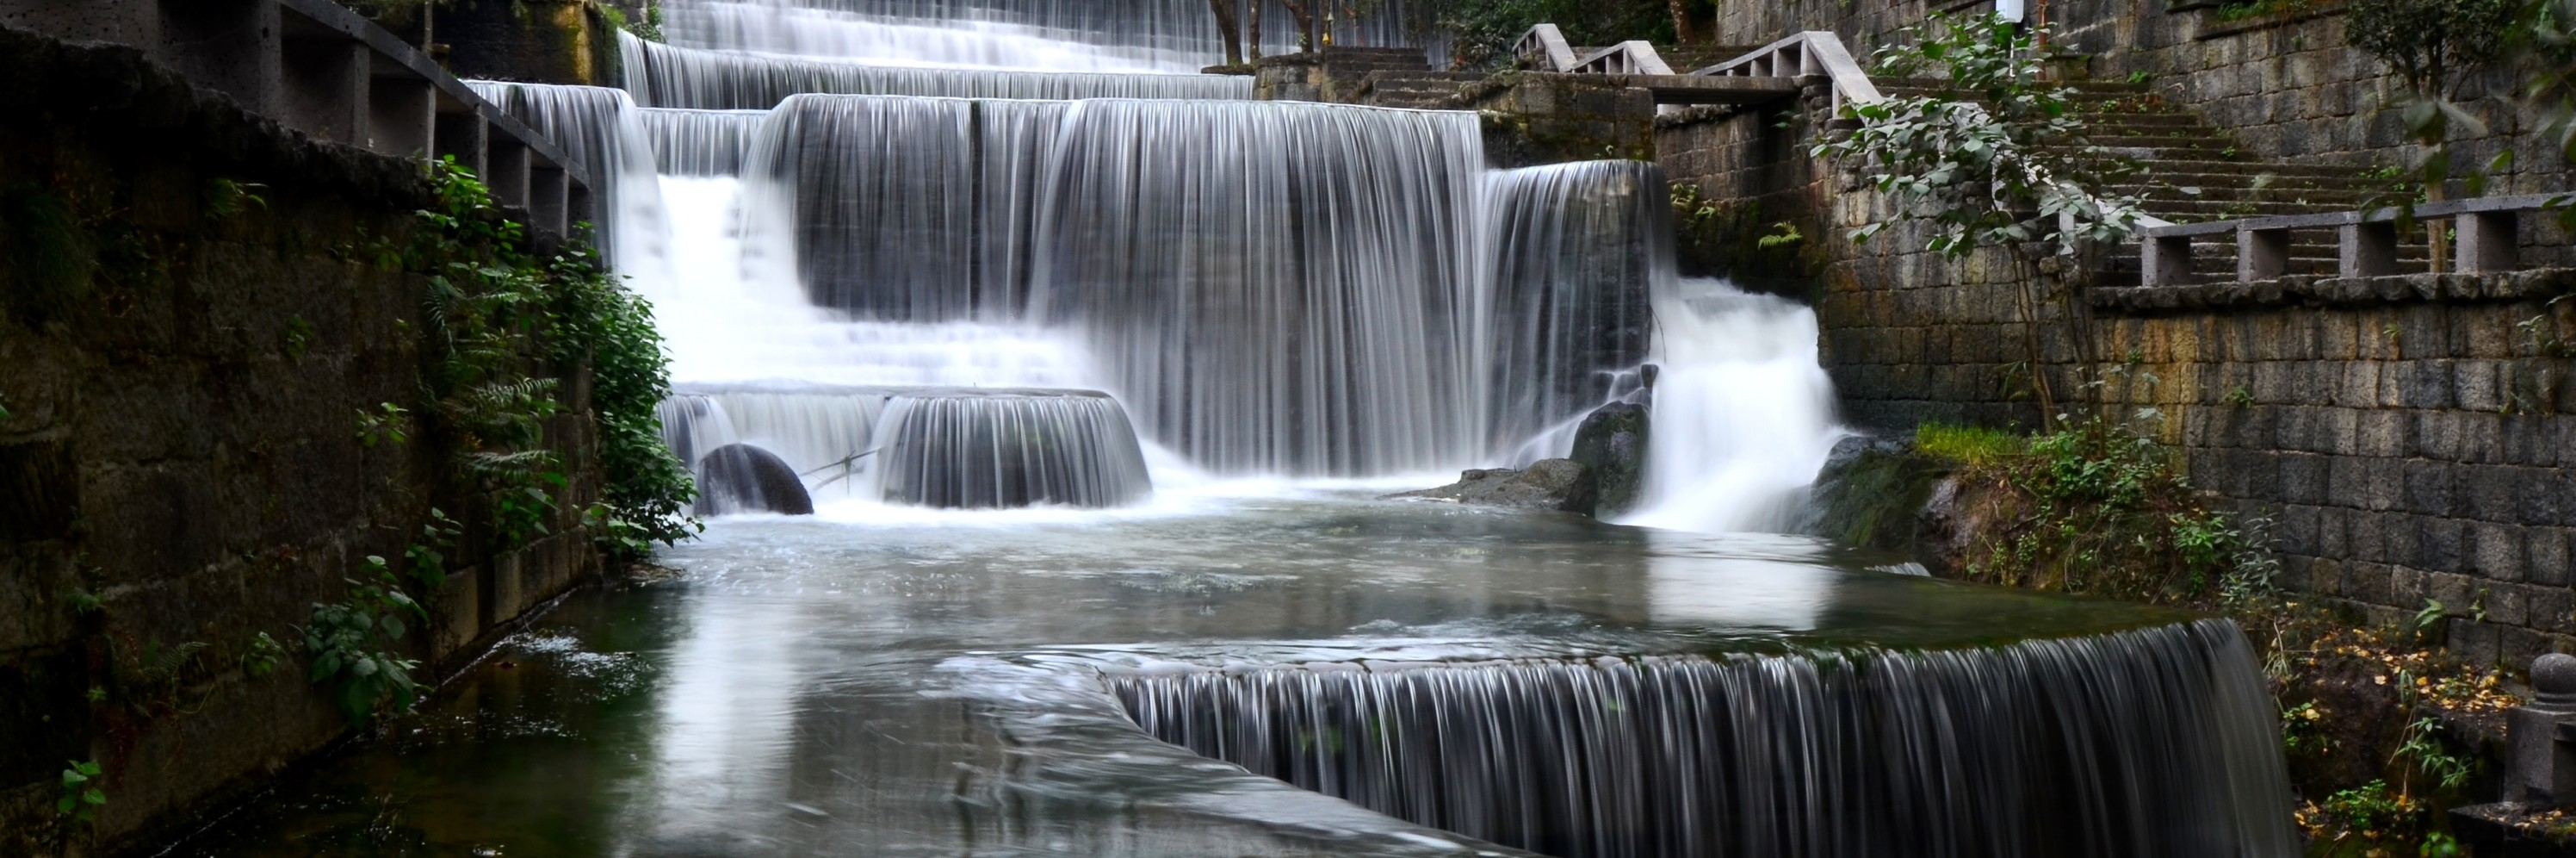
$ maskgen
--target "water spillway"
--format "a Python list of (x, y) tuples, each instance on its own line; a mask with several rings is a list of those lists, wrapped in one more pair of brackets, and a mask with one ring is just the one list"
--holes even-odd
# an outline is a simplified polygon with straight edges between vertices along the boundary
[[(720, 497), (706, 541), (670, 551), (690, 586), (598, 596), (592, 647), (619, 641), (638, 615), (669, 642), (635, 646), (649, 701), (550, 700), (577, 739), (510, 738), (566, 756), (613, 825), (583, 825), (563, 854), (1019, 853), (1345, 855), (2289, 855), (2285, 787), (2256, 672), (2233, 628), (2169, 611), (1965, 587), (1874, 572), (1890, 559), (1761, 532), (1795, 504), (1839, 432), (1807, 307), (1673, 274), (1665, 180), (1653, 165), (1619, 161), (1491, 170), (1475, 114), (1251, 101), (1245, 78), (1120, 72), (1182, 70), (1211, 44), (1175, 0), (818, 0), (715, 3), (672, 3), (671, 46), (628, 39), (628, 94), (489, 83), (497, 101), (592, 152), (629, 200), (605, 213), (620, 272), (655, 303), (678, 383), (662, 414), (671, 446), (714, 485), (802, 482), (815, 516), (743, 515), (778, 501)], [(1624, 522), (1368, 499), (1409, 474), (1564, 455), (1583, 415), (1609, 402), (1651, 405), (1644, 501)]]
[(1407, 820), (1556, 856), (2132, 856), (2291, 855), (2298, 847), (2281, 804), (2290, 790), (2277, 756), (2277, 726), (2240, 631), (2215, 620), (2079, 639), (2031, 641), (1988, 649), (1805, 656), (1668, 657), (1514, 661), (1467, 666), (1219, 671), (1113, 676), (1107, 681), (1132, 717), (1157, 738)]
[(875, 470), (884, 500), (943, 508), (1000, 508), (1048, 505), (1103, 507), (1125, 505), (1141, 498), (1152, 489), (1143, 456), (1124, 411), (1107, 395), (1089, 392), (1006, 392), (911, 393), (895, 397), (887, 406)]
[[(1158, 72), (1187, 74), (1222, 61), (1222, 43), (1205, 0), (785, 0), (669, 0), (663, 29), (674, 44), (700, 48), (911, 66), (1034, 69), (1071, 72)], [(1419, 15), (1402, 0), (1380, 0), (1367, 5), (1364, 17), (1336, 17), (1330, 36), (1336, 44), (1384, 46), (1410, 44)], [(1272, 55), (1296, 51), (1296, 24), (1285, 8), (1265, 2), (1237, 14), (1263, 14), (1263, 48)]]
[(1671, 248), (1673, 228), (1662, 169), (1649, 162), (1593, 161), (1496, 171), (1488, 183), (1494, 266), (1491, 324), (1494, 334), (1492, 443), (1504, 447), (1545, 435), (1548, 441), (1512, 462), (1566, 455), (1572, 421), (1621, 392), (1622, 374), (1645, 361), (1652, 333), (1650, 296), (1672, 290), (1677, 279)]
[(882, 66), (791, 59), (671, 46), (620, 33), (624, 88), (644, 106), (710, 109), (767, 109), (794, 95), (819, 93), (1039, 99), (1122, 98), (1183, 99), (1249, 99), (1254, 91), (1252, 78), (1236, 76), (1038, 72), (1007, 69), (965, 69)]

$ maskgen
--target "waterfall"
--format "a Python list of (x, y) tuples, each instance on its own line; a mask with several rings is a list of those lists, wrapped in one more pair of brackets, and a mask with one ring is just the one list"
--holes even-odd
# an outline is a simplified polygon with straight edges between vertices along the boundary
[(1105, 385), (1131, 407), (1152, 438), (1215, 471), (1360, 476), (1448, 467), (1476, 457), (1484, 402), (1476, 364), (1483, 354), (1481, 266), (1474, 253), (1483, 149), (1475, 115), (1282, 102), (1163, 102), (1082, 101), (1067, 112), (1058, 151), (1042, 181), (1032, 313), (1087, 333)]
[(670, 108), (647, 108), (640, 111), (644, 132), (649, 136), (656, 170), (663, 176), (705, 177), (738, 175), (762, 123), (770, 112), (763, 110), (705, 110)]
[(1078, 392), (964, 392), (897, 396), (887, 407), (881, 431), (884, 442), (874, 469), (883, 500), (949, 508), (996, 508), (1051, 504), (1094, 507), (1122, 505), (1143, 498), (1151, 489), (1142, 453), (1124, 410), (1105, 394)]
[[(812, 0), (668, 0), (663, 29), (674, 45), (906, 65), (1070, 71), (1143, 71), (1187, 74), (1223, 60), (1219, 33), (1206, 0)], [(1378, 0), (1359, 20), (1335, 19), (1334, 44), (1383, 46), (1411, 44), (1409, 25), (1419, 16), (1405, 0)], [(1264, 3), (1264, 52), (1278, 54), (1296, 51), (1296, 27), (1285, 7)]]
[(475, 92), (561, 147), (565, 153), (591, 173), (595, 207), (593, 243), (614, 270), (630, 273), (658, 269), (667, 254), (670, 235), (655, 175), (655, 158), (634, 103), (624, 91), (595, 87), (468, 80)]
[(1594, 407), (1628, 391), (1621, 381), (1633, 382), (1631, 370), (1646, 358), (1651, 332), (1650, 295), (1670, 289), (1675, 279), (1666, 181), (1658, 164), (1633, 161), (1594, 161), (1498, 171), (1488, 181), (1494, 268), (1491, 322), (1494, 338), (1492, 442), (1499, 447), (1521, 446), (1506, 464), (1521, 466), (1540, 458), (1565, 456), (1572, 446), (1574, 424)]
[(1427, 667), (1215, 671), (1107, 677), (1108, 686), (1147, 733), (1204, 754), (1411, 821), (1554, 856), (1867, 856), (2257, 856), (2287, 858), (2298, 853), (2273, 711), (2242, 633), (2222, 619), (2092, 637), (2034, 640), (1986, 649), (1796, 656), (1666, 657), (1522, 661)]
[(872, 94), (953, 97), (1040, 99), (1126, 98), (1215, 100), (1251, 98), (1253, 80), (1242, 76), (1146, 74), (1084, 74), (1035, 71), (874, 66), (675, 47), (620, 34), (625, 89), (644, 106), (710, 109), (767, 109), (796, 94)]
[(1719, 280), (1681, 280), (1653, 297), (1658, 330), (1649, 360), (1661, 369), (1652, 391), (1647, 469), (1638, 510), (1622, 518), (1622, 523), (1697, 531), (1784, 530), (1842, 432), (1835, 422), (1832, 384), (1818, 361), (1819, 330), (1813, 309), (1779, 297), (1744, 293)]

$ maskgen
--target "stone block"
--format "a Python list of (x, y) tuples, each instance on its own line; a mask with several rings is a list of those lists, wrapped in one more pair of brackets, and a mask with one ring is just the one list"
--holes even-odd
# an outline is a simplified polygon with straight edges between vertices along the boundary
[(2398, 405), (2418, 409), (2441, 409), (2453, 407), (2456, 401), (2453, 390), (2455, 379), (2449, 360), (2414, 360), (2400, 364), (2397, 371), (2401, 394)]
[(2388, 604), (2400, 606), (2422, 604), (2430, 583), (2431, 572), (2405, 567), (2394, 567), (2391, 573)]
[(2482, 578), (2504, 582), (2518, 582), (2526, 579), (2526, 551), (2528, 536), (2522, 527), (2513, 525), (2478, 522), (2467, 526), (2473, 539), (2470, 570)]
[(2280, 489), (2279, 499), (2288, 503), (2320, 505), (2328, 502), (2330, 465), (2328, 457), (2304, 453), (2284, 453), (2276, 457)]
[(2320, 556), (2335, 557), (2351, 556), (2351, 542), (2349, 538), (2350, 521), (2355, 515), (2352, 511), (2338, 507), (2318, 507), (2318, 529), (2316, 546)]
[(2392, 587), (2393, 567), (2385, 563), (2355, 562), (2345, 564), (2340, 594), (2345, 597), (2368, 603), (2386, 605), (2392, 602)]
[(2413, 455), (2429, 459), (2444, 461), (2456, 461), (2460, 460), (2459, 414), (2455, 412), (2429, 409), (2408, 411), (2415, 430), (2411, 433)]
[(2426, 575), (2427, 588), (2420, 597), (2442, 603), (2446, 608), (2457, 611), (2465, 611), (2476, 598), (2478, 583), (2472, 576), (2450, 572), (2431, 572)]
[(2456, 519), (2440, 518), (2421, 518), (2416, 521), (2419, 535), (2410, 565), (2433, 570), (2458, 570), (2466, 568), (2468, 561), (2468, 523)]
[(2472, 610), (2483, 609), (2488, 621), (2511, 626), (2524, 626), (2530, 624), (2529, 595), (2525, 585), (2499, 582), (2481, 585), (2477, 596), (2471, 604)]
[[(2403, 514), (2390, 514), (2379, 519), (2385, 530), (2382, 541), (2382, 554), (2386, 563), (2420, 566), (2426, 532), (2425, 521), (2422, 517)], [(2445, 567), (2443, 571), (2456, 571), (2456, 567)]]
[(2409, 454), (2408, 419), (2404, 412), (2385, 409), (2371, 409), (2358, 412), (2356, 416), (2356, 444), (2350, 454), (2373, 457), (2401, 457)]
[(2569, 565), (2571, 561), (2568, 530), (2560, 527), (2546, 526), (2525, 528), (2525, 552), (2527, 579), (2536, 584), (2559, 587), (2567, 586), (2572, 581)]
[(2293, 582), (2306, 581), (2304, 589), (2308, 592), (2331, 596), (2346, 595), (2344, 584), (2346, 574), (2345, 563), (2336, 559), (2320, 557), (2310, 561), (2304, 577), (2293, 577), (2288, 580)]
[(2481, 413), (2493, 413), (2502, 410), (2504, 388), (2500, 381), (2502, 365), (2498, 360), (2452, 360), (2454, 405), (2458, 408)]
[(2452, 466), (2446, 463), (2416, 460), (2402, 462), (2404, 500), (2402, 507), (2408, 512), (2428, 516), (2448, 516), (2454, 513), (2456, 487), (2454, 483)]

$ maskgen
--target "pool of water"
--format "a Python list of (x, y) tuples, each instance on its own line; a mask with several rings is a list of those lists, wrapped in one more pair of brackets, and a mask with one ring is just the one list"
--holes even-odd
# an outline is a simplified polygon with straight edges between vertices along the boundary
[(1376, 664), (1607, 655), (1844, 652), (1877, 648), (1955, 648), (2164, 625), (2189, 616), (2161, 609), (1976, 587), (1884, 571), (1892, 559), (1787, 536), (1696, 534), (1608, 525), (1575, 516), (1371, 500), (1361, 492), (1292, 491), (1253, 496), (1208, 495), (1113, 512), (908, 513), (879, 506), (840, 507), (816, 518), (728, 517), (663, 557), (677, 576), (578, 592), (388, 731), (309, 766), (168, 852), (177, 855), (476, 855), (543, 856), (1102, 854), (1153, 855), (1432, 855), (1521, 853), (1393, 819), (1155, 741), (1133, 724), (1102, 683), (1105, 675), (1330, 663)]

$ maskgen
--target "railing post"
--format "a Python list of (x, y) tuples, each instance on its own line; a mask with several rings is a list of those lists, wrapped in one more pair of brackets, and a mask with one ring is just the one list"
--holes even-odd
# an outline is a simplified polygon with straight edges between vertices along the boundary
[(2469, 212), (2458, 215), (2454, 224), (2457, 235), (2457, 267), (2461, 273), (2488, 273), (2510, 270), (2516, 265), (2517, 217), (2513, 211)]
[(2345, 278), (2379, 277), (2395, 274), (2398, 244), (2395, 223), (2387, 221), (2367, 221), (2357, 219), (2340, 227), (2338, 276)]
[(2534, 701), (2507, 711), (2507, 758), (2506, 799), (2562, 806), (2576, 800), (2576, 750), (2560, 735), (2565, 726), (2576, 722), (2576, 657), (2552, 652), (2534, 659), (2528, 675), (2536, 692)]
[(2141, 276), (2143, 286), (2166, 286), (2187, 284), (2191, 278), (2191, 240), (2189, 236), (2159, 236), (2149, 235), (2141, 240)]
[(2257, 229), (2241, 224), (2237, 232), (2238, 246), (2238, 261), (2237, 278), (2241, 283), (2276, 279), (2287, 273), (2290, 248), (2290, 232), (2287, 228)]

